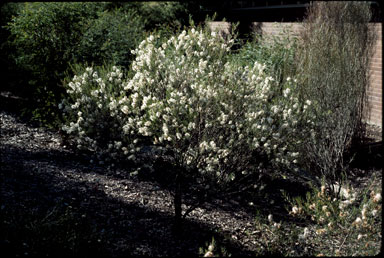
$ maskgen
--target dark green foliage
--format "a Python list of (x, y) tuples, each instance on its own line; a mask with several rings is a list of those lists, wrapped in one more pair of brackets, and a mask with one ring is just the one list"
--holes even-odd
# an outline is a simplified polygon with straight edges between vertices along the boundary
[(181, 27), (183, 25), (187, 25), (189, 17), (188, 15), (187, 8), (186, 4), (175, 2), (142, 2), (140, 8), (140, 12), (141, 10), (142, 16), (146, 19), (145, 23), (147, 29), (152, 30), (155, 28), (161, 27), (165, 24), (177, 27)]
[(11, 21), (13, 16), (17, 15), (21, 8), (23, 4), (21, 3), (14, 3), (10, 2), (8, 3), (1, 4), (0, 23), (0, 56), (1, 68), (0, 75), (3, 81), (1, 84), (1, 90), (8, 90), (14, 87), (19, 84), (20, 79), (20, 71), (18, 71), (14, 58), (10, 55), (13, 54), (14, 50), (8, 39), (11, 33), (4, 27), (7, 23)]
[(190, 16), (196, 15), (199, 10), (199, 4), (192, 2), (168, 2), (162, 1), (160, 2), (152, 1), (150, 2), (118, 2), (108, 3), (105, 8), (109, 10), (113, 10), (115, 8), (121, 8), (127, 11), (135, 10), (138, 14), (138, 15), (142, 17), (144, 21), (146, 31), (151, 31), (162, 28), (164, 26), (170, 26), (174, 28), (181, 27), (185, 25), (188, 25)]
[(101, 5), (90, 3), (26, 3), (20, 14), (12, 20), (8, 27), (13, 37), (13, 42), (18, 49), (17, 62), (20, 66), (33, 71), (41, 79), (55, 81), (56, 78), (63, 74), (66, 69), (69, 62), (76, 58), (77, 47), (87, 26), (88, 20), (96, 17), (97, 12)]
[(69, 63), (76, 59), (78, 49), (78, 45), (87, 26), (88, 22), (96, 17), (98, 11), (102, 8), (103, 4), (87, 3), (61, 3), (57, 2), (47, 3), (39, 3), (25, 3), (22, 9), (18, 15), (14, 17), (7, 27), (11, 34), (9, 39), (15, 49), (15, 53), (10, 56), (15, 59), (17, 67), (22, 71), (27, 73), (27, 76), (23, 77), (22, 85), (27, 84), (30, 92), (29, 97), (31, 101), (31, 105), (25, 111), (32, 114), (34, 119), (46, 125), (53, 126), (57, 126), (59, 122), (59, 117), (57, 107), (57, 103), (61, 98), (63, 91), (60, 81), (63, 77)]
[(131, 50), (135, 48), (144, 38), (144, 24), (143, 19), (133, 10), (124, 11), (120, 9), (116, 9), (109, 12), (105, 11), (100, 13), (99, 17), (91, 22), (88, 29), (84, 34), (78, 50), (82, 56), (78, 61), (81, 62), (91, 61), (99, 66), (105, 61), (121, 66), (128, 67), (132, 59)]

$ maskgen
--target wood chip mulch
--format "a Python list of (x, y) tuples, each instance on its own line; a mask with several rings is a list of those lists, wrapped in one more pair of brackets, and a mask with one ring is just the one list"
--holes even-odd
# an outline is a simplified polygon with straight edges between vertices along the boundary
[[(87, 225), (95, 238), (91, 240), (102, 246), (103, 254), (114, 257), (136, 255), (165, 256), (197, 256), (201, 247), (214, 236), (234, 255), (251, 256), (263, 245), (258, 240), (261, 232), (255, 231), (255, 213), (267, 215), (275, 211), (272, 206), (259, 200), (259, 205), (249, 206), (238, 200), (229, 201), (218, 199), (203, 205), (192, 212), (186, 219), (181, 230), (176, 234), (173, 228), (173, 200), (170, 191), (154, 181), (144, 181), (130, 174), (133, 168), (127, 167), (112, 168), (90, 164), (89, 157), (68, 148), (64, 148), (59, 134), (47, 129), (34, 127), (21, 121), (14, 115), (6, 111), (0, 111), (1, 128), (0, 135), (0, 192), (1, 206), (0, 215), (12, 212), (20, 216), (35, 214), (44, 217), (56, 207), (61, 205), (73, 210), (75, 214), (79, 216), (78, 220)], [(1, 236), (0, 244), (19, 255), (28, 254), (28, 243), (14, 243), (5, 236)], [(20, 246), (17, 250), (12, 250)]]

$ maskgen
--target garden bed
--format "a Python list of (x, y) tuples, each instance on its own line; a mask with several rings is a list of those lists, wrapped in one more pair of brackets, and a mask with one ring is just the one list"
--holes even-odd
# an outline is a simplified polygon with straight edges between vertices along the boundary
[[(259, 220), (273, 214), (274, 220), (283, 222), (282, 237), (285, 231), (284, 225), (291, 225), (299, 230), (311, 224), (288, 215), (277, 189), (269, 187), (262, 195), (255, 195), (240, 199), (224, 200), (217, 198), (199, 207), (188, 216), (181, 231), (176, 234), (172, 228), (173, 220), (172, 197), (169, 190), (162, 187), (154, 181), (142, 180), (129, 174), (135, 167), (119, 167), (111, 168), (91, 164), (86, 156), (63, 147), (58, 133), (21, 123), (14, 114), (3, 111), (0, 113), (1, 125), (1, 226), (1, 249), (13, 255), (90, 255), (116, 256), (129, 255), (179, 256), (199, 255), (199, 248), (205, 246), (212, 236), (230, 253), (237, 255), (246, 255), (278, 253), (278, 246), (283, 243), (264, 242), (267, 231), (261, 232), (257, 226)], [(381, 185), (381, 168), (365, 166), (364, 169), (354, 168), (351, 175), (355, 175), (353, 182), (355, 189), (368, 187), (369, 179), (375, 175), (377, 187)], [(291, 246), (293, 256), (311, 252), (311, 245), (303, 246), (298, 243)], [(381, 243), (375, 243), (378, 249)], [(279, 253), (287, 256), (291, 253)]]

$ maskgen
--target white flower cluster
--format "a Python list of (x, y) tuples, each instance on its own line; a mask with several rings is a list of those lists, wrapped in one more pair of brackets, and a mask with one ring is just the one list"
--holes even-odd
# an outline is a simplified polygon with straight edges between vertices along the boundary
[(275, 88), (271, 88), (273, 80), (267, 77), (264, 81), (259, 80), (249, 79), (248, 85), (253, 86), (258, 94), (252, 95), (252, 100), (250, 104), (249, 112), (246, 113), (247, 129), (246, 133), (250, 144), (254, 149), (262, 151), (268, 155), (275, 165), (294, 168), (301, 156), (299, 151), (301, 144), (305, 144), (303, 140), (314, 131), (310, 129), (314, 126), (314, 115), (310, 112), (311, 102), (308, 100), (302, 103), (295, 94), (296, 81), (288, 77), (282, 88), (283, 94), (280, 96), (275, 94)]
[(124, 152), (127, 147), (122, 146), (125, 141), (121, 126), (122, 117), (119, 109), (119, 104), (116, 100), (118, 95), (123, 92), (123, 72), (118, 68), (113, 66), (110, 72), (106, 73), (103, 70), (103, 75), (99, 75), (99, 72), (90, 67), (86, 68), (84, 73), (79, 76), (75, 75), (73, 79), (68, 85), (67, 92), (70, 98), (63, 101), (59, 106), (63, 109), (69, 123), (62, 127), (63, 131), (75, 136), (79, 149), (87, 149), (98, 153), (100, 160), (104, 154), (114, 157), (118, 156), (120, 152)]

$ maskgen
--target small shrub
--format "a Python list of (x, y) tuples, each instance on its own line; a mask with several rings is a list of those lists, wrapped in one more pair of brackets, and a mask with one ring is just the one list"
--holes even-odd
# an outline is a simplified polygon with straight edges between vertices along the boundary
[[(297, 197), (293, 199), (288, 199), (291, 204), (289, 212), (292, 216), (305, 219), (310, 219), (314, 224), (314, 226), (305, 228), (302, 234), (299, 235), (299, 239), (306, 245), (312, 245), (312, 250), (313, 254), (352, 256), (361, 255), (376, 255), (380, 248), (378, 245), (381, 241), (381, 218), (382, 208), (380, 191), (371, 187), (359, 192), (346, 185), (336, 185), (330, 189), (324, 184), (319, 188), (314, 188), (312, 192), (308, 192), (305, 198)], [(339, 193), (340, 198), (335, 198), (334, 189)]]
[(176, 178), (184, 178), (196, 173), (194, 178), (201, 181), (205, 189), (214, 184), (216, 189), (233, 185), (245, 177), (253, 175), (261, 165), (269, 165), (268, 160), (274, 158), (273, 163), (285, 165), (295, 163), (298, 153), (292, 151), (284, 139), (290, 135), (289, 129), (298, 125), (306, 116), (302, 103), (293, 103), (298, 100), (293, 95), (294, 81), (287, 80), (284, 90), (284, 96), (280, 99), (275, 98), (272, 89), (273, 78), (264, 73), (265, 66), (256, 62), (250, 67), (244, 67), (228, 62), (229, 52), (233, 40), (223, 38), (216, 33), (192, 28), (188, 32), (184, 31), (177, 36), (172, 37), (158, 48), (154, 46), (155, 37), (151, 36), (141, 43), (135, 52), (137, 56), (132, 66), (135, 76), (126, 83), (125, 89), (129, 97), (122, 101), (121, 111), (129, 118), (124, 126), (125, 132), (138, 134), (151, 140), (152, 144), (162, 148), (173, 157), (177, 172)]
[(74, 76), (72, 80), (67, 82), (67, 93), (69, 97), (65, 99), (59, 104), (59, 108), (64, 111), (64, 118), (66, 122), (61, 128), (70, 135), (74, 135), (78, 148), (97, 153), (100, 161), (107, 159), (121, 157), (122, 152), (121, 147), (125, 146), (124, 150), (133, 140), (126, 141), (126, 137), (122, 130), (122, 121), (116, 100), (122, 93), (124, 87), (123, 82), (125, 76), (123, 71), (115, 66), (105, 65), (97, 68), (85, 67), (81, 65), (74, 65), (72, 69), (78, 74)]
[[(241, 153), (245, 156), (244, 150), (249, 148), (270, 154), (285, 155), (291, 162), (297, 154), (292, 154), (284, 141), (291, 136), (289, 129), (308, 122), (305, 118), (311, 103), (298, 103), (298, 99), (294, 97), (295, 87), (295, 79), (287, 78), (282, 96), (276, 96), (272, 90), (273, 79), (264, 72), (265, 66), (255, 62), (252, 67), (243, 67), (229, 62), (225, 63), (230, 46), (219, 35), (193, 29), (188, 32), (184, 31), (177, 37), (172, 37), (159, 48), (153, 46), (154, 37), (152, 36), (143, 41), (135, 52), (139, 54), (133, 64), (134, 77), (127, 84), (125, 88), (129, 96), (122, 104), (122, 111), (132, 118), (132, 122), (126, 123), (126, 131), (136, 131), (144, 136), (149, 136), (155, 145), (160, 144), (180, 156), (180, 161), (183, 167), (196, 166), (203, 171), (211, 171), (224, 169), (216, 159), (222, 157), (224, 163), (237, 163), (228, 160), (231, 152)], [(221, 179), (226, 181), (235, 175), (227, 174)], [(198, 156), (204, 153), (210, 158), (203, 159)], [(276, 163), (288, 163), (284, 160), (275, 159)]]

